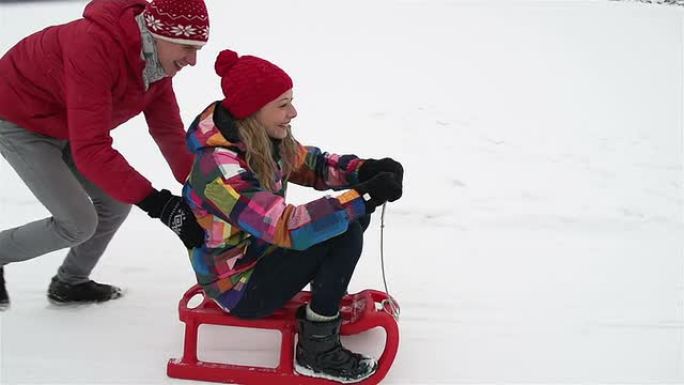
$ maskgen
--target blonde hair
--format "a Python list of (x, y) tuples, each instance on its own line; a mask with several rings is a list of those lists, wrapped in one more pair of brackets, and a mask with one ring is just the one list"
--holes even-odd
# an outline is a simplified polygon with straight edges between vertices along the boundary
[(277, 148), (273, 147), (277, 144), (268, 135), (265, 127), (258, 122), (254, 115), (241, 120), (235, 121), (238, 128), (238, 135), (246, 147), (246, 160), (250, 169), (255, 175), (257, 179), (264, 188), (272, 192), (276, 192), (276, 180), (278, 165), (274, 158), (276, 150), (279, 155), (282, 162), (283, 181), (287, 180), (289, 176), (295, 168), (298, 161), (298, 146), (289, 128), (286, 137), (278, 142)]

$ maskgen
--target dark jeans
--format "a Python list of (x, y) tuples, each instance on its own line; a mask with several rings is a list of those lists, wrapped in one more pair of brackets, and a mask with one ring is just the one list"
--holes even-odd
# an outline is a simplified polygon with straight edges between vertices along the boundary
[(345, 293), (361, 253), (363, 244), (363, 233), (370, 223), (370, 216), (365, 216), (351, 223), (346, 232), (335, 237), (304, 250), (278, 249), (259, 261), (245, 289), (245, 293), (231, 313), (241, 318), (254, 319), (268, 316), (284, 305), (308, 284), (311, 283), (312, 298), (311, 307), (314, 312), (326, 316), (334, 316), (338, 311), (341, 300)]

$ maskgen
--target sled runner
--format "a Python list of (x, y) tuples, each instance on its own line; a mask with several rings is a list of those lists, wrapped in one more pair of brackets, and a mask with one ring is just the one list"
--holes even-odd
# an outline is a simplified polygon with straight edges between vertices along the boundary
[[(185, 293), (179, 303), (179, 319), (186, 324), (183, 357), (179, 359), (170, 359), (167, 366), (168, 377), (205, 381), (251, 385), (305, 385), (340, 384), (333, 381), (299, 375), (294, 370), (294, 358), (296, 326), (295, 313), (299, 306), (309, 301), (311, 293), (304, 291), (300, 292), (282, 308), (269, 317), (256, 320), (244, 320), (222, 311), (214, 301), (204, 296), (202, 302), (196, 308), (188, 308), (188, 302), (196, 295), (203, 295), (201, 287), (195, 285)], [(200, 361), (197, 356), (197, 347), (198, 327), (202, 324), (207, 324), (278, 330), (282, 336), (278, 366), (274, 368), (249, 366)], [(341, 335), (350, 335), (360, 333), (376, 327), (384, 327), (386, 334), (385, 348), (378, 361), (378, 368), (372, 376), (357, 383), (366, 385), (377, 384), (385, 377), (395, 358), (398, 349), (399, 335), (397, 323), (392, 314), (398, 310), (390, 308), (390, 297), (385, 293), (373, 290), (364, 290), (358, 293), (346, 295), (342, 301), (341, 314), (342, 318)], [(397, 302), (392, 301), (395, 307)]]

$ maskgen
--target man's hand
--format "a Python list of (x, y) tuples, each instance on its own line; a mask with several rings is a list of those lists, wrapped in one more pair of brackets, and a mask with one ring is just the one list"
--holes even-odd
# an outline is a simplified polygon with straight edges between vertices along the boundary
[(188, 205), (181, 197), (173, 195), (167, 190), (156, 191), (156, 190), (136, 205), (146, 212), (151, 218), (158, 218), (177, 235), (188, 249), (201, 246), (204, 241), (204, 230), (199, 226), (193, 213)]

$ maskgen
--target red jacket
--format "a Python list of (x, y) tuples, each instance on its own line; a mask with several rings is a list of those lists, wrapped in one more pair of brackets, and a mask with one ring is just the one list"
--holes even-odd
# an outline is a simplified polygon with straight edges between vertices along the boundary
[(151, 134), (179, 182), (184, 182), (190, 170), (192, 157), (185, 145), (185, 134), (170, 77), (154, 82), (146, 92), (142, 75), (145, 63), (141, 56), (141, 41), (140, 30), (134, 17), (143, 11), (146, 0), (94, 0), (85, 8), (84, 17), (66, 24), (49, 27), (25, 38), (7, 52), (0, 60), (0, 119), (12, 122), (24, 128), (44, 135), (69, 141), (75, 164), (83, 175), (113, 197), (127, 203), (137, 203), (153, 191), (151, 183), (129, 165), (122, 155), (112, 147), (111, 130), (143, 111)]

